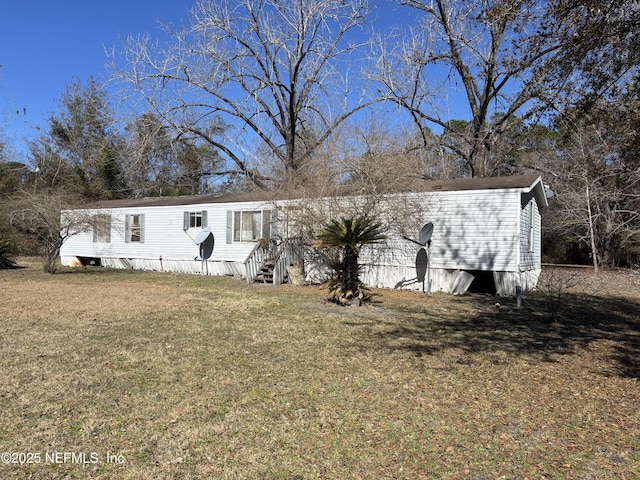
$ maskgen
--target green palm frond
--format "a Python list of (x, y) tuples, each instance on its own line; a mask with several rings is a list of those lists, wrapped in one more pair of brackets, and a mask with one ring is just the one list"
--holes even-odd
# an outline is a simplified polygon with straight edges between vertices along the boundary
[(379, 242), (387, 238), (384, 232), (382, 225), (365, 216), (353, 218), (346, 218), (344, 217), (339, 220), (334, 220), (327, 224), (318, 236), (320, 242), (317, 246), (324, 247), (342, 247), (356, 249), (362, 246)]

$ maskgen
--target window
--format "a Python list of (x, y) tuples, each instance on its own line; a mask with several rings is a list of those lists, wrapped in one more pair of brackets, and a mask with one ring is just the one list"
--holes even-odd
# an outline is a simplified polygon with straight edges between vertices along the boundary
[(184, 216), (183, 229), (186, 230), (190, 228), (199, 228), (207, 226), (207, 211), (197, 211), (195, 212), (184, 212)]
[(94, 217), (93, 228), (93, 243), (109, 243), (110, 241), (111, 219), (109, 215), (103, 214), (99, 214)]
[(202, 227), (202, 212), (190, 212), (190, 223), (189, 227), (191, 228)]
[(131, 242), (135, 242), (144, 243), (144, 214), (134, 214), (126, 216), (126, 235), (125, 240), (127, 243)]
[(534, 222), (535, 218), (534, 213), (534, 203), (532, 200), (529, 204), (529, 220), (528, 243), (528, 253), (534, 253), (534, 241), (535, 237), (534, 232)]
[(270, 211), (265, 210), (263, 211), (242, 211), (228, 212), (228, 226), (227, 243), (236, 242), (254, 242), (262, 238), (270, 238)]

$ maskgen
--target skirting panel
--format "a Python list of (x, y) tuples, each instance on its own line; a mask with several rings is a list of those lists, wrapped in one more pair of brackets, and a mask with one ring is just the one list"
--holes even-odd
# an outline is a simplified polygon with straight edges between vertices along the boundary
[[(361, 278), (364, 283), (374, 288), (408, 289), (412, 290), (427, 291), (428, 287), (429, 274), (426, 274), (424, 280), (418, 276), (415, 267), (403, 266), (364, 266)], [(452, 294), (464, 294), (469, 288), (474, 278), (472, 274), (463, 270), (445, 269), (431, 269), (430, 275), (431, 285), (430, 292), (440, 291)], [(521, 286), (523, 292), (530, 291), (535, 288), (540, 274), (540, 269), (521, 272), (515, 272), (493, 271), (497, 296), (515, 296), (516, 286)]]
[[(157, 259), (100, 257), (100, 265), (107, 268), (122, 269), (129, 269), (153, 271), (160, 271), (189, 274), (201, 274), (219, 276), (244, 276), (244, 269), (241, 262), (223, 261), (211, 261), (204, 262), (193, 260)], [(74, 266), (77, 262), (76, 257), (61, 257), (61, 264), (68, 266)]]

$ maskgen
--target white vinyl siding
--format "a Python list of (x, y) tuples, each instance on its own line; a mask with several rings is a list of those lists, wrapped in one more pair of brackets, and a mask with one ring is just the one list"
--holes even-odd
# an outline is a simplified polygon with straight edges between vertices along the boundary
[(534, 268), (539, 268), (541, 260), (541, 216), (535, 199), (532, 194), (523, 194), (521, 202), (520, 219), (520, 270), (525, 271)]
[[(72, 236), (62, 245), (61, 256), (65, 257), (76, 256), (106, 259), (111, 258), (115, 266), (117, 259), (124, 259), (118, 264), (126, 264), (125, 260), (134, 265), (140, 265), (143, 260), (156, 269), (160, 269), (160, 257), (162, 257), (162, 267), (166, 272), (173, 261), (187, 272), (192, 264), (195, 271), (200, 272), (200, 263), (193, 261), (199, 254), (199, 246), (193, 242), (194, 234), (183, 229), (185, 212), (203, 212), (203, 226), (209, 226), (215, 240), (215, 245), (209, 261), (238, 263), (240, 270), (228, 270), (228, 274), (238, 274), (242, 271), (242, 263), (256, 244), (249, 242), (224, 242), (227, 235), (228, 213), (233, 217), (233, 211), (267, 211), (263, 218), (270, 218), (269, 204), (262, 201), (250, 201), (239, 203), (211, 203), (196, 205), (153, 206), (112, 208), (107, 211), (111, 216), (111, 242), (107, 244), (93, 243), (92, 232), (84, 233)], [(142, 242), (130, 242), (129, 226), (132, 215), (143, 215)], [(89, 212), (93, 214), (103, 214), (106, 210), (97, 209)], [(265, 228), (270, 228), (267, 221)]]
[[(195, 232), (189, 232), (193, 218), (196, 225), (199, 211), (202, 226), (209, 226), (216, 242), (208, 265), (212, 274), (244, 275), (243, 263), (260, 238), (287, 238), (284, 220), (279, 225), (276, 213), (284, 208), (297, 206), (295, 202), (281, 201), (275, 209), (273, 202), (265, 200), (239, 202), (231, 201), (175, 205), (118, 207), (86, 211), (92, 215), (107, 214), (111, 217), (110, 243), (94, 243), (92, 231), (71, 236), (61, 247), (62, 258), (85, 257), (101, 258), (102, 265), (112, 265), (121, 268), (139, 268), (200, 273), (199, 246), (193, 242)], [(438, 275), (457, 275), (456, 272), (481, 270), (503, 272), (519, 279), (522, 272), (536, 272), (540, 267), (540, 248), (541, 240), (539, 202), (544, 202), (537, 191), (530, 193), (521, 188), (509, 188), (406, 194), (410, 199), (418, 201), (422, 207), (420, 216), (402, 233), (417, 239), (421, 227), (431, 220), (434, 228), (429, 254), (434, 282), (438, 281)], [(382, 245), (363, 249), (361, 259), (364, 264), (365, 282), (372, 286), (396, 288), (420, 288), (416, 278), (416, 259), (420, 246), (403, 239), (394, 230)], [(131, 241), (131, 227), (133, 216), (139, 216), (139, 241)], [(389, 214), (405, 215), (401, 208)]]
[(535, 249), (534, 250), (535, 240), (535, 229), (534, 206), (534, 201), (530, 201), (528, 207), (529, 210), (528, 233), (527, 241), (528, 245), (528, 253), (534, 253)]
[[(476, 190), (472, 191), (438, 192), (413, 195), (424, 204), (424, 217), (417, 221), (413, 229), (406, 232), (408, 237), (417, 239), (422, 225), (432, 221), (434, 228), (428, 252), (432, 269), (475, 271), (479, 270), (488, 271), (497, 270), (514, 272), (518, 270), (517, 250), (518, 246), (518, 217), (520, 209), (520, 192), (516, 190)], [(394, 288), (415, 284), (416, 278), (416, 257), (421, 246), (392, 234), (383, 244), (364, 248), (361, 253), (365, 283)]]
[[(518, 240), (517, 226), (519, 210), (519, 191), (464, 191), (423, 194), (425, 207), (424, 219), (416, 224), (411, 237), (417, 238), (421, 227), (429, 221), (434, 224), (434, 228), (429, 251), (432, 268), (472, 270), (517, 270), (517, 259), (514, 254), (517, 250)], [(388, 240), (384, 246), (364, 249), (366, 262), (374, 265), (385, 264), (404, 265), (415, 269), (416, 255), (420, 247), (406, 240), (396, 237)]]

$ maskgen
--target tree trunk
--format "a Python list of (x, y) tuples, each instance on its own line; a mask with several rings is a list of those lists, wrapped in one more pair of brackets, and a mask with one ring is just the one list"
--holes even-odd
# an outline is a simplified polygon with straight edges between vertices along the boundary
[(595, 236), (593, 220), (590, 198), (590, 190), (587, 182), (585, 192), (588, 215), (588, 222), (590, 239), (591, 247), (594, 269), (595, 273), (598, 273), (598, 257), (596, 245), (595, 240)]
[(353, 297), (357, 297), (359, 292), (358, 260), (358, 252), (352, 248), (346, 247), (345, 251), (344, 268), (345, 268), (344, 277), (343, 294), (350, 292)]
[(55, 274), (57, 270), (56, 262), (57, 258), (56, 254), (48, 251), (46, 255), (46, 257), (44, 267), (44, 272), (50, 274)]

